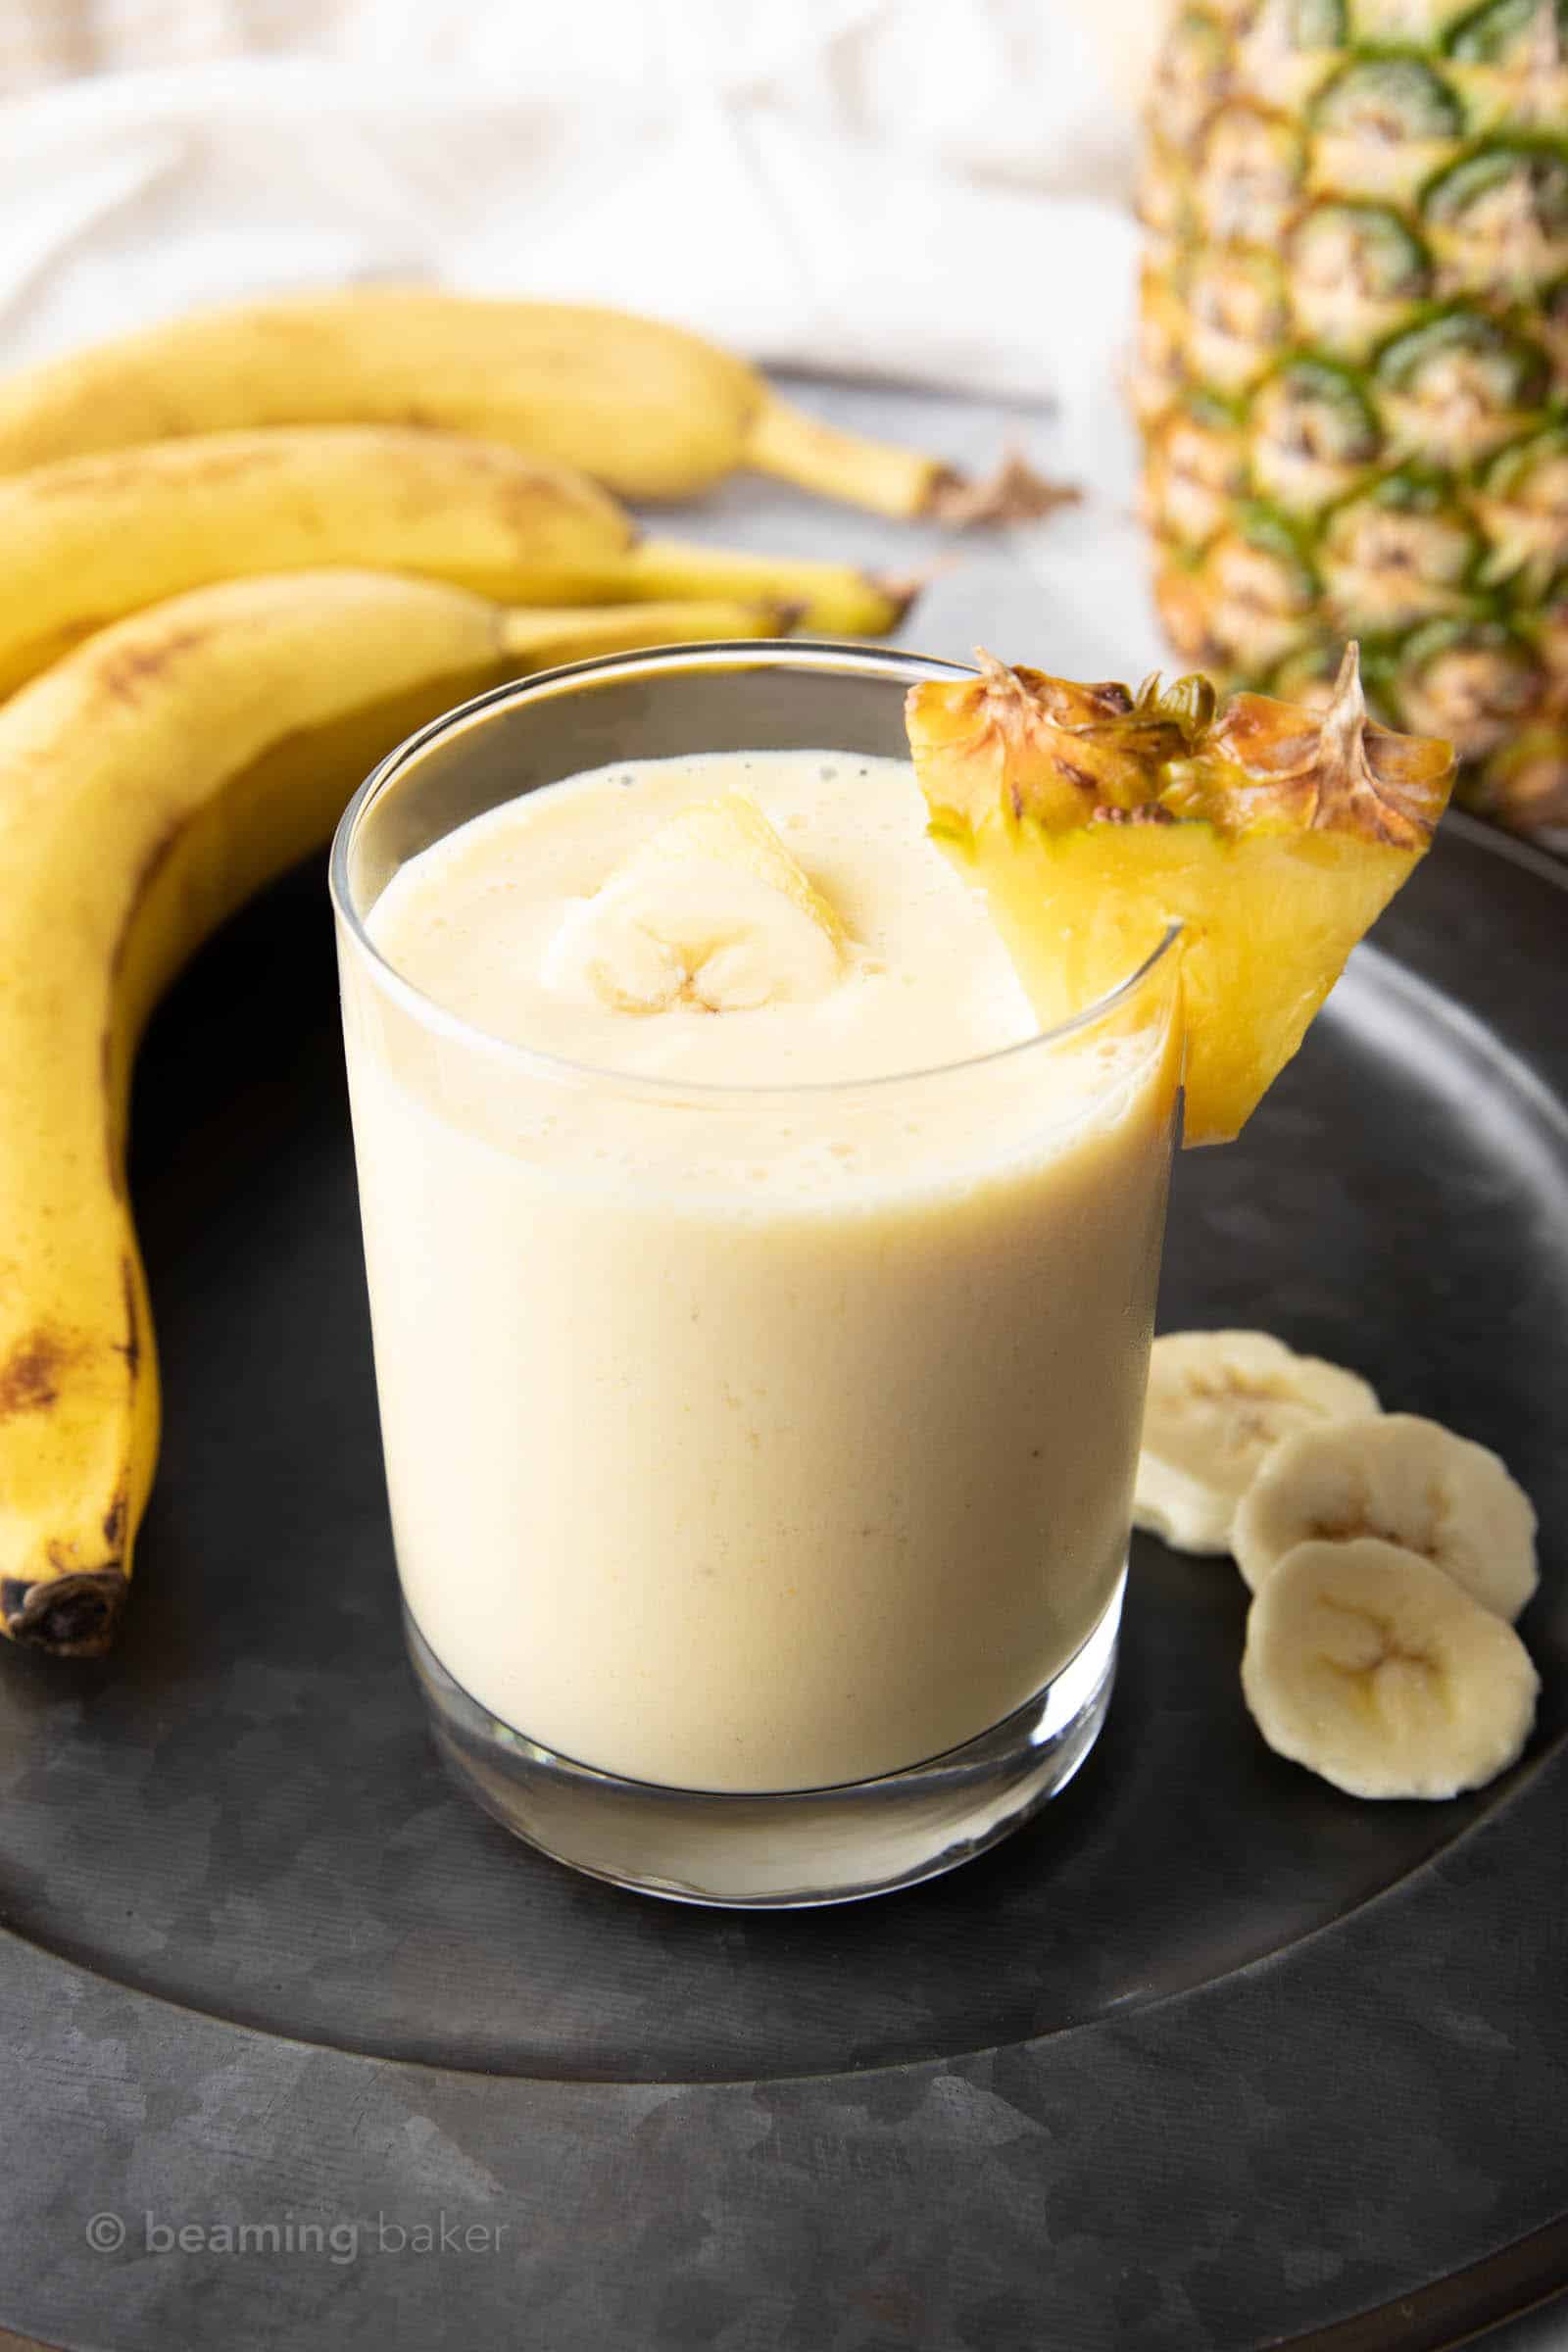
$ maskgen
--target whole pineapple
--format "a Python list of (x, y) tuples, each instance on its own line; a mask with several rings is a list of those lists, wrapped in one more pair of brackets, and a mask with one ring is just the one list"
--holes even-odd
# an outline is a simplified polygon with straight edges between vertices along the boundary
[(1146, 505), (1157, 544), (1157, 594), (1165, 627), (1184, 659), (1299, 700), (1328, 690), (1348, 637), (1361, 639), (1369, 694), (1392, 722), (1453, 740), (1467, 761), (1471, 798), (1511, 823), (1568, 839), (1568, 0), (1203, 0), (1174, 17), (1152, 94), (1143, 214), (1150, 234), (1134, 397), (1146, 441)]

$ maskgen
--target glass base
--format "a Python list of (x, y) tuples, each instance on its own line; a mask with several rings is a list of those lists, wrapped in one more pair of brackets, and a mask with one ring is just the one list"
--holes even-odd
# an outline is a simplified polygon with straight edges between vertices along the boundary
[(446, 1672), (405, 1610), (408, 1642), (443, 1758), (460, 1785), (517, 1837), (581, 1872), (624, 1887), (673, 1900), (735, 1907), (808, 1907), (887, 1892), (943, 1873), (994, 1845), (1067, 1785), (1093, 1746), (1105, 1714), (1113, 1682), (1123, 1580), (1090, 1637), (1053, 1682), (1009, 1717), (970, 1742), (931, 1760), (873, 1780), (817, 1789), (757, 1794), (693, 1790), (621, 1779), (557, 1754), (492, 1717)]

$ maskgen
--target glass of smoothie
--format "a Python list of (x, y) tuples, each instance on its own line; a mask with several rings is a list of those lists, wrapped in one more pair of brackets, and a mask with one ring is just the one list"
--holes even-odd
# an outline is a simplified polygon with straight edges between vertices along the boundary
[(906, 690), (955, 667), (882, 650), (788, 643), (677, 647), (581, 664), (502, 689), (426, 727), (378, 767), (344, 815), (331, 857), (348, 1065), (392, 1529), (412, 1656), (439, 1746), (461, 1783), (522, 1838), (601, 1879), (676, 1898), (756, 1906), (825, 1903), (915, 1883), (990, 1846), (1066, 1784), (1094, 1744), (1110, 1693), (1180, 1074), (1180, 989), (1172, 940), (1077, 1019), (1044, 1035), (979, 899), (931, 839), (903, 732)]

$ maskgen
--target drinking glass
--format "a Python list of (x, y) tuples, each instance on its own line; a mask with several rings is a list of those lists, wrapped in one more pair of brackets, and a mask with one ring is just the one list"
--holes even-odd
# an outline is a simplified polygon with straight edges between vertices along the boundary
[(753, 643), (673, 648), (582, 663), (495, 691), (424, 728), (380, 763), (344, 814), (331, 856), (344, 1022), (387, 1483), (410, 1651), (437, 1744), (461, 1784), (523, 1839), (603, 1880), (677, 1899), (754, 1906), (822, 1904), (915, 1883), (990, 1846), (1062, 1788), (1090, 1752), (1109, 1701), (1179, 1085), (1182, 1012), (1173, 934), (1110, 995), (1056, 1030), (959, 1063), (844, 1084), (710, 1086), (581, 1066), (484, 1034), (421, 993), (377, 952), (370, 917), (405, 863), (482, 811), (587, 769), (680, 755), (796, 750), (835, 760), (906, 754), (902, 704), (911, 684), (965, 675), (949, 664), (877, 648)]

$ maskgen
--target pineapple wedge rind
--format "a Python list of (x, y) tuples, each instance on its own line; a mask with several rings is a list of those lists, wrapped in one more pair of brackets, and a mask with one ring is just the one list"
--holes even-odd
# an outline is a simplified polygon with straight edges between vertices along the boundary
[(1187, 1032), (1185, 1142), (1230, 1141), (1297, 1048), (1354, 946), (1424, 853), (1446, 801), (1454, 765), (1450, 746), (1397, 735), (1368, 719), (1351, 645), (1326, 708), (1315, 711), (1249, 693), (1218, 707), (1207, 680), (1079, 685), (981, 657), (976, 679), (915, 686), (907, 699), (908, 741), (938, 842), (980, 887), (1044, 1027), (1055, 1027), (1110, 993), (1152, 953), (1172, 924), (1181, 926)]

